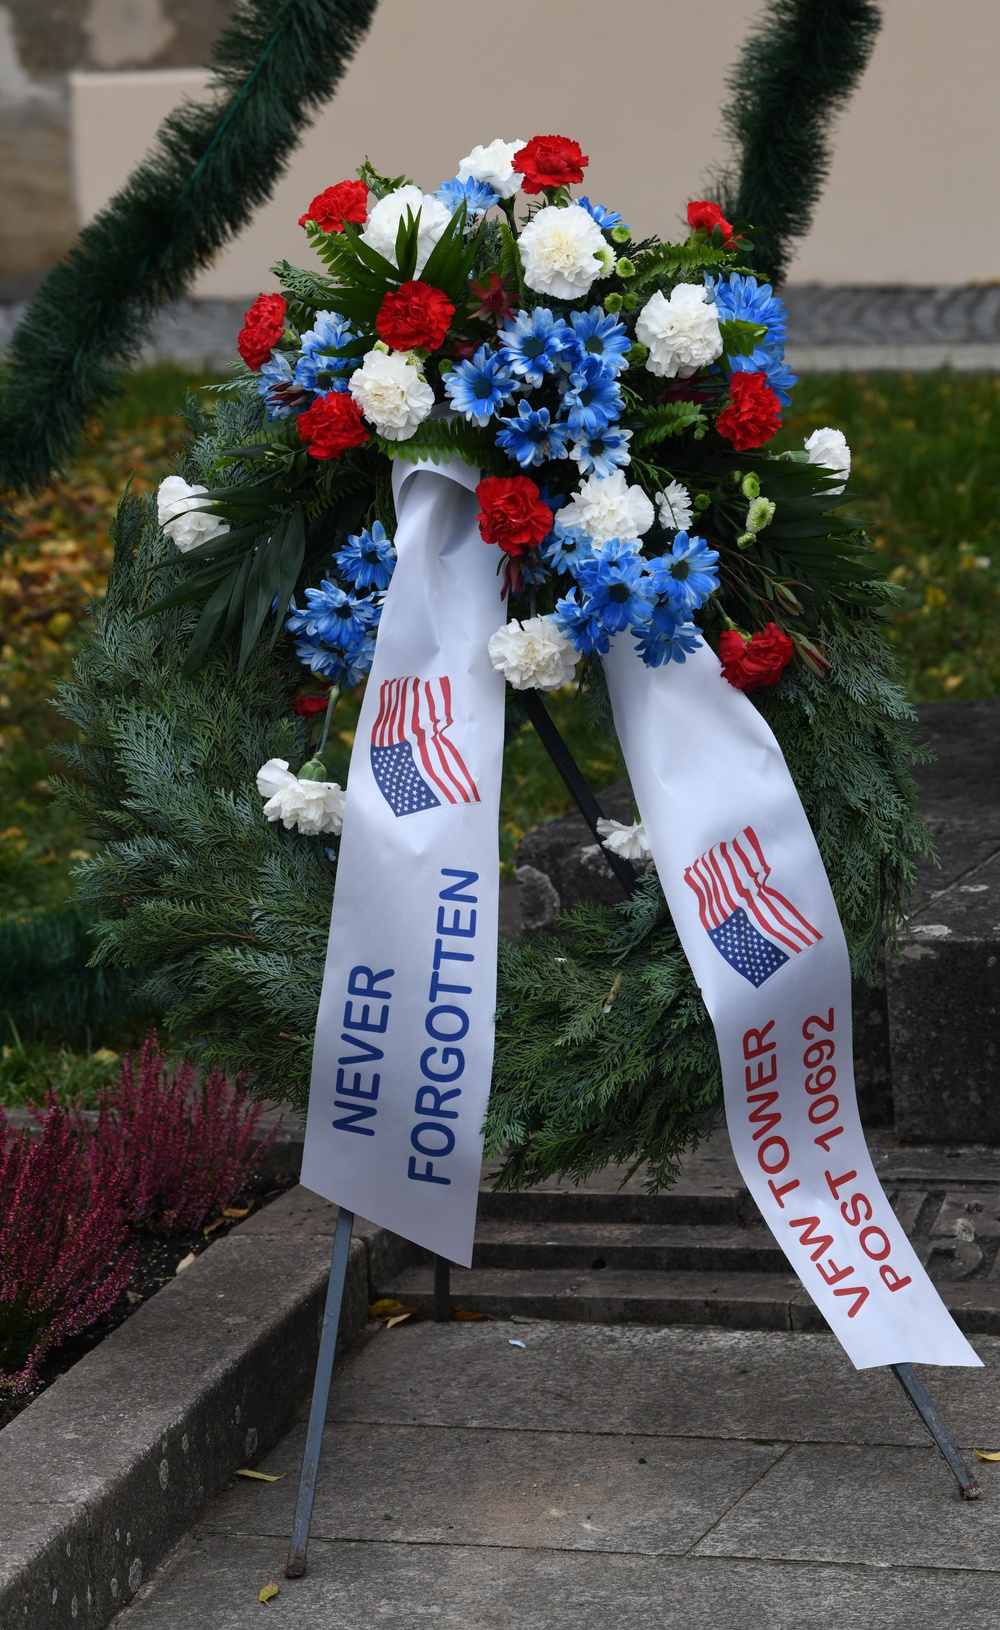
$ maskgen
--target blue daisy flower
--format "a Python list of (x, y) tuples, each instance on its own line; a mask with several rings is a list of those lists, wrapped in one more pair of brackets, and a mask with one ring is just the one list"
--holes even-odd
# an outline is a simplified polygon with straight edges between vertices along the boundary
[(731, 372), (761, 372), (766, 376), (767, 384), (776, 394), (781, 405), (788, 406), (791, 401), (791, 390), (798, 381), (798, 377), (791, 372), (781, 355), (769, 349), (756, 348), (751, 355), (727, 358)]
[(610, 426), (589, 437), (585, 436), (570, 449), (570, 457), (576, 461), (585, 476), (595, 475), (602, 478), (612, 475), (616, 469), (630, 464), (629, 443), (633, 432)]
[(444, 182), (434, 193), (434, 197), (446, 205), (453, 215), (458, 211), (463, 203), (467, 206), (468, 216), (481, 215), (499, 202), (499, 195), (483, 181), (471, 178), (464, 182), (456, 177)]
[(763, 325), (767, 330), (766, 346), (783, 350), (787, 329), (787, 311), (782, 301), (776, 297), (770, 284), (760, 284), (752, 277), (733, 272), (727, 279), (706, 276), (705, 282), (710, 298), (716, 303), (720, 320), (733, 319)]
[(298, 403), (290, 402), (284, 392), (285, 388), (291, 388), (294, 384), (293, 371), (288, 356), (275, 350), (259, 371), (257, 381), (258, 392), (264, 399), (268, 420), (290, 418), (306, 405), (304, 400)]
[(593, 558), (594, 550), (590, 537), (581, 530), (567, 525), (557, 520), (552, 532), (541, 546), (541, 558), (556, 572), (567, 571), (576, 576), (582, 563)]
[(654, 607), (648, 623), (635, 628), (634, 637), (638, 652), (647, 666), (658, 667), (670, 660), (683, 664), (687, 657), (699, 649), (702, 643), (700, 632), (692, 622), (676, 619), (672, 607), (661, 602)]
[(650, 583), (643, 558), (639, 555), (635, 544), (612, 539), (595, 549), (593, 558), (581, 564), (577, 578), (585, 594), (587, 608), (596, 615), (604, 628), (611, 634), (647, 622), (650, 612)]
[(564, 319), (556, 316), (546, 306), (538, 306), (529, 312), (521, 310), (514, 319), (507, 319), (503, 325), (500, 355), (516, 377), (535, 389), (541, 387), (546, 376), (555, 372), (567, 350), (576, 356), (575, 337)]
[(301, 340), (302, 349), (295, 370), (295, 385), (322, 395), (334, 390), (342, 391), (347, 388), (346, 374), (357, 366), (358, 358), (336, 356), (336, 352), (355, 338), (348, 320), (338, 313), (330, 311), (320, 311), (315, 314), (314, 327), (303, 334)]
[[(574, 201), (584, 209), (602, 230), (609, 230), (619, 224), (624, 225), (620, 213), (607, 210), (604, 206), (597, 204), (592, 204), (588, 196), (581, 196)], [(626, 224), (623, 229), (627, 232), (631, 231)]]
[(581, 365), (570, 374), (560, 412), (567, 422), (571, 435), (578, 440), (603, 431), (618, 418), (623, 408), (623, 400), (613, 374), (601, 357), (587, 356)]
[(307, 609), (293, 611), (286, 621), (286, 626), (293, 635), (303, 633), (312, 636), (331, 646), (345, 648), (363, 641), (377, 619), (377, 609), (371, 600), (358, 598), (324, 579), (319, 588), (306, 588)]
[(568, 427), (553, 418), (547, 408), (533, 409), (525, 400), (519, 404), (517, 416), (503, 418), (501, 422), (507, 428), (497, 433), (496, 441), (523, 469), (565, 456)]
[(348, 537), (348, 544), (334, 557), (340, 572), (359, 589), (372, 588), (383, 590), (388, 586), (396, 560), (396, 551), (381, 522), (376, 521), (371, 529)]
[(553, 619), (557, 627), (573, 644), (576, 649), (585, 655), (596, 653), (604, 655), (610, 650), (610, 634), (587, 600), (581, 602), (578, 589), (574, 590), (556, 602)]
[(351, 688), (361, 682), (370, 671), (374, 653), (374, 639), (368, 640), (347, 650), (336, 649), (325, 646), (317, 639), (304, 634), (294, 639), (295, 655), (311, 672), (330, 679), (342, 689)]
[(656, 593), (667, 598), (681, 619), (700, 608), (719, 585), (717, 566), (720, 554), (708, 546), (705, 540), (681, 530), (677, 533), (669, 550), (650, 562), (649, 571), (652, 586)]
[(513, 395), (511, 369), (504, 363), (503, 352), (495, 353), (485, 343), (477, 351), (472, 359), (458, 363), (443, 377), (444, 389), (452, 407), (471, 421), (483, 427)]
[(595, 306), (586, 312), (574, 311), (570, 313), (570, 321), (582, 356), (597, 356), (616, 375), (628, 367), (627, 354), (631, 343), (626, 329), (616, 316), (607, 314), (600, 306)]

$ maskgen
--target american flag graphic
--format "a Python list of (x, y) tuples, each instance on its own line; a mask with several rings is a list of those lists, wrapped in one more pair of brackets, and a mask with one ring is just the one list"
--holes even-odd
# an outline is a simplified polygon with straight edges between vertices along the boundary
[(732, 967), (758, 988), (795, 954), (799, 954), (823, 937), (787, 899), (769, 884), (770, 869), (755, 831), (749, 826), (733, 840), (715, 845), (685, 870), (684, 879), (698, 897), (700, 920), (719, 952)]
[(480, 794), (462, 757), (446, 734), (453, 721), (450, 678), (444, 676), (429, 680), (409, 677), (383, 681), (380, 687), (379, 711), (371, 736), (371, 763), (376, 784), (397, 817), (449, 804), (480, 802)]

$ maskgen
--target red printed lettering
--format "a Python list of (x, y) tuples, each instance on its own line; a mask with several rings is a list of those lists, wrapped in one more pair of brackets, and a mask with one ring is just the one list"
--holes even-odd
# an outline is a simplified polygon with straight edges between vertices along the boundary
[(816, 1248), (812, 1253), (812, 1259), (815, 1263), (820, 1256), (831, 1249), (833, 1244), (833, 1237), (819, 1234), (820, 1220), (816, 1215), (812, 1217), (790, 1220), (789, 1224), (791, 1228), (804, 1230), (800, 1235), (800, 1244), (807, 1249), (815, 1244)]
[(776, 1046), (775, 1042), (766, 1042), (765, 1039), (774, 1026), (775, 1020), (770, 1020), (761, 1030), (751, 1029), (744, 1034), (743, 1041), (744, 1058), (749, 1061), (774, 1050)]

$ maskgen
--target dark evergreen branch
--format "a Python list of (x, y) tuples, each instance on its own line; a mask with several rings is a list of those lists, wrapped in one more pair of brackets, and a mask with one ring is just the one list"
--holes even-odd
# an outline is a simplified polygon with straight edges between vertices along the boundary
[(185, 294), (197, 272), (240, 232), (259, 205), (270, 197), (306, 127), (333, 92), (373, 16), (376, 0), (243, 0), (212, 50), (214, 100), (180, 107), (163, 122), (155, 148), (47, 278), (14, 336), (0, 396), (0, 488), (27, 490), (41, 486), (74, 450), (82, 423), (116, 392), (114, 373), (136, 357), (158, 307)]
[(732, 94), (722, 118), (735, 152), (735, 170), (717, 179), (720, 201), (728, 218), (753, 224), (754, 249), (747, 257), (776, 284), (785, 278), (794, 240), (806, 234), (831, 164), (830, 126), (834, 117), (845, 105), (869, 61), (881, 23), (880, 8), (870, 0), (770, 0), (764, 21), (748, 38), (726, 82)]

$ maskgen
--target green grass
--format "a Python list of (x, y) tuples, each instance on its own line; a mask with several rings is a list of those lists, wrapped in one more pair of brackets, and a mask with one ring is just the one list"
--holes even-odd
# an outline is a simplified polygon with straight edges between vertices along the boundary
[(51, 1093), (66, 1107), (90, 1108), (96, 1106), (98, 1090), (116, 1080), (121, 1068), (121, 1059), (117, 1051), (104, 1047), (78, 1052), (62, 1047), (52, 1047), (40, 1042), (27, 1044), (14, 1032), (9, 1043), (0, 1047), (0, 1105), (7, 1108), (44, 1104)]

